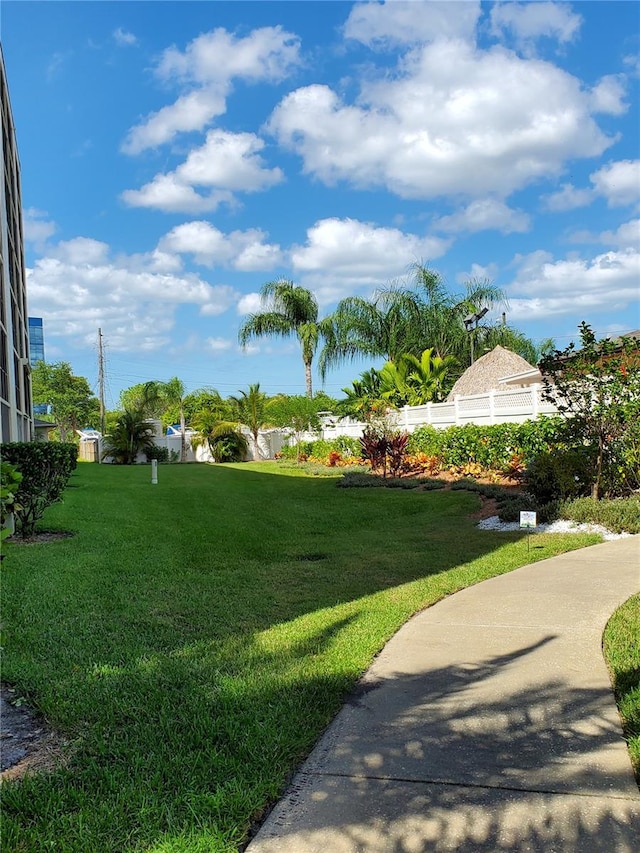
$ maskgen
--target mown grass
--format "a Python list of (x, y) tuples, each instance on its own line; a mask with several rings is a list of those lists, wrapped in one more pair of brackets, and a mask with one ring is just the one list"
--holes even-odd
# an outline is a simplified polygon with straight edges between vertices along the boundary
[(628, 599), (611, 617), (604, 632), (603, 645), (604, 653), (610, 672), (632, 763), (640, 787), (640, 593)]
[(477, 497), (465, 492), (338, 489), (334, 478), (311, 478), (266, 463), (240, 466), (160, 466), (159, 486), (150, 486), (150, 468), (82, 465), (74, 475), (63, 503), (48, 510), (45, 526), (75, 531), (75, 537), (53, 543), (9, 546), (3, 565), (4, 678), (34, 703), (72, 744), (68, 766), (3, 785), (2, 851), (210, 853), (236, 850), (338, 709), (356, 680), (387, 640), (411, 614), (458, 589), (538, 559), (598, 541), (597, 535), (539, 536), (530, 552), (522, 535), (478, 531), (468, 514), (477, 507)]

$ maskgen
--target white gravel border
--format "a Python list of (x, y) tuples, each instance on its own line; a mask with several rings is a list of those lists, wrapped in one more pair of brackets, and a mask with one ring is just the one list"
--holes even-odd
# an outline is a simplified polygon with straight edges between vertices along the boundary
[[(565, 520), (558, 520), (548, 524), (540, 524), (536, 527), (528, 530), (533, 533), (558, 533), (591, 532), (600, 534), (604, 540), (614, 540), (628, 537), (632, 535), (628, 533), (614, 533), (597, 524), (577, 523)], [(525, 530), (521, 528), (518, 522), (501, 522), (498, 516), (492, 516), (479, 522), (477, 527), (482, 530), (488, 530), (504, 532)]]

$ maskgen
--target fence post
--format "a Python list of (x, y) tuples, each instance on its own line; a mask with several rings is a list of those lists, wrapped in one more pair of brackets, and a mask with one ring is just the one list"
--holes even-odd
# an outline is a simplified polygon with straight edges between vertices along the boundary
[(428, 400), (427, 407), (427, 423), (432, 426), (432, 402)]
[(495, 389), (490, 389), (489, 394), (489, 419), (490, 425), (494, 425), (496, 421), (495, 420)]
[(455, 424), (460, 426), (459, 405), (459, 396), (461, 395), (456, 395), (454, 399)]
[(537, 383), (531, 386), (531, 391), (532, 397), (531, 404), (533, 419), (537, 418), (539, 410), (539, 397), (538, 390), (540, 386)]

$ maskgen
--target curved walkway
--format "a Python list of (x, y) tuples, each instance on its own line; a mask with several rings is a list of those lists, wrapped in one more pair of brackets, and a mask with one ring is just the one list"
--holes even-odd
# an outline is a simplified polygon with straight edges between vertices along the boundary
[(632, 853), (640, 849), (640, 795), (634, 779), (601, 650), (602, 631), (612, 611), (640, 588), (640, 535), (586, 548), (528, 566), (461, 591), (417, 615), (392, 638), (363, 679), (357, 693), (339, 713), (249, 847), (248, 853), (425, 853), (429, 851), (463, 851), (470, 853), (509, 851)]

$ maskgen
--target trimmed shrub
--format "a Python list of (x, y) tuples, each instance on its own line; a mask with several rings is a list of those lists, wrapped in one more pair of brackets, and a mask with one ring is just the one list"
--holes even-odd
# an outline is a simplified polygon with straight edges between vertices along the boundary
[(169, 462), (169, 449), (166, 447), (162, 447), (154, 445), (145, 450), (146, 461), (150, 463), (154, 459), (161, 463), (165, 463)]
[(23, 475), (15, 496), (16, 505), (14, 511), (17, 530), (23, 538), (33, 534), (36, 524), (42, 517), (48, 506), (61, 500), (62, 494), (77, 463), (77, 446), (71, 443), (49, 442), (4, 443), (0, 448), (3, 461), (9, 462)]

